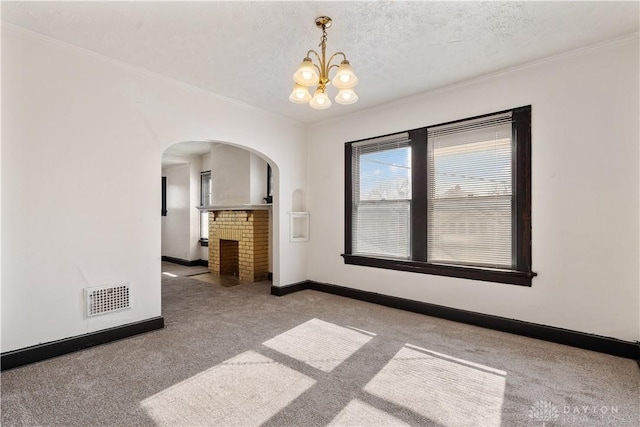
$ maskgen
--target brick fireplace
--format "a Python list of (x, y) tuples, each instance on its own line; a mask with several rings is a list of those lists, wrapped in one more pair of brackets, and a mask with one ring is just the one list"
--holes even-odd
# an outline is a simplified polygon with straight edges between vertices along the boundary
[(269, 212), (265, 210), (222, 210), (209, 212), (209, 268), (212, 273), (220, 275), (237, 275), (242, 282), (253, 282), (267, 279), (269, 267), (268, 263), (269, 249)]

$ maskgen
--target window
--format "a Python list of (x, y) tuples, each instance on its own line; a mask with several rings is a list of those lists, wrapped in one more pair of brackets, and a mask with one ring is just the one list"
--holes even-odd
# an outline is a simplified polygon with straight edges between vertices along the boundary
[[(211, 185), (211, 171), (201, 172), (200, 201), (200, 206), (207, 206), (211, 205), (212, 200)], [(208, 246), (208, 216), (209, 216), (207, 211), (200, 211), (200, 242), (202, 246)]]
[(346, 164), (345, 263), (529, 286), (535, 274), (531, 269), (531, 179), (530, 141), (531, 106), (414, 130), (392, 135), (345, 144)]
[(410, 141), (407, 133), (351, 145), (355, 161), (353, 165), (355, 185), (353, 190), (354, 196), (352, 224), (353, 224), (353, 253), (409, 259), (411, 253), (410, 248), (411, 168), (411, 152)]
[(273, 199), (273, 174), (271, 166), (267, 163), (267, 197), (264, 199), (266, 203), (272, 203)]
[(201, 172), (201, 187), (200, 202), (201, 206), (207, 206), (211, 205), (211, 171)]

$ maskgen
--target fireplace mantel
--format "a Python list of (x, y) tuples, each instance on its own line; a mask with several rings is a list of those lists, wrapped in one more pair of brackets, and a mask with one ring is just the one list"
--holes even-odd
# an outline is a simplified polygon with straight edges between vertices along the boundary
[(241, 205), (218, 205), (200, 206), (196, 206), (197, 209), (201, 211), (241, 211), (264, 210), (269, 210), (272, 205), (270, 204), (243, 204)]

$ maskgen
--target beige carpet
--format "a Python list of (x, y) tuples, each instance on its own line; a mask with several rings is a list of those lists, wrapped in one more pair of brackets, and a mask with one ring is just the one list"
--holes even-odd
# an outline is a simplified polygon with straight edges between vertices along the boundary
[(188, 278), (163, 276), (163, 312), (167, 325), (165, 329), (2, 373), (2, 425), (117, 426), (206, 426), (227, 425), (250, 426), (377, 426), (400, 425), (439, 426), (640, 426), (639, 402), (640, 370), (634, 361), (470, 326), (308, 290), (283, 297), (270, 296), (268, 282), (227, 287)]

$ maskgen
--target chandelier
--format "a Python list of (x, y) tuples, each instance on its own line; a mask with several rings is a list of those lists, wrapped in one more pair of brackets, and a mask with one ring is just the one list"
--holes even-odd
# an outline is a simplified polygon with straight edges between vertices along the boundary
[[(336, 52), (326, 61), (326, 47), (327, 35), (326, 30), (332, 26), (332, 19), (324, 15), (315, 20), (316, 26), (323, 31), (320, 44), (321, 50), (321, 56), (314, 50), (309, 50), (298, 69), (293, 75), (294, 87), (289, 99), (295, 103), (308, 103), (313, 109), (326, 109), (333, 105), (326, 92), (327, 86), (331, 84), (340, 90), (334, 99), (337, 103), (345, 105), (354, 103), (359, 99), (353, 89), (358, 84), (358, 79), (352, 70), (344, 52)], [(342, 56), (343, 60), (339, 65), (330, 63), (337, 56)], [(334, 66), (338, 69), (332, 80), (329, 79), (329, 73)], [(309, 92), (308, 88), (316, 86), (313, 98)], [(313, 63), (310, 54), (314, 54), (318, 64)]]

